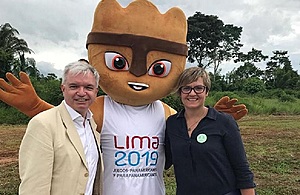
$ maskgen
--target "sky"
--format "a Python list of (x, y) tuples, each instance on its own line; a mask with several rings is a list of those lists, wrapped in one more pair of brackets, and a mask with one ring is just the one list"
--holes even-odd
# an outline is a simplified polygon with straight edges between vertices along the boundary
[[(39, 70), (46, 76), (49, 72), (54, 73), (60, 77), (64, 66), (81, 58), (87, 59), (87, 51), (85, 47), (86, 38), (91, 29), (94, 11), (100, 0), (10, 0), (0, 0), (0, 24), (9, 23), (20, 32), (19, 37), (25, 40), (34, 52), (34, 54), (24, 56), (31, 57), (35, 59)], [(165, 13), (169, 9), (173, 7), (178, 7), (183, 10), (187, 18), (198, 12), (208, 15), (215, 15), (226, 24), (231, 24), (242, 27), (241, 43), (244, 45), (241, 50), (246, 53), (253, 48), (261, 50), (264, 55), (272, 56), (272, 51), (279, 50), (288, 51), (288, 56), (292, 63), (293, 69), (300, 73), (300, 0), (172, 0), (168, 1), (156, 0), (151, 0), (158, 8), (161, 13)], [(224, 74), (241, 65), (229, 62), (221, 63), (222, 73)], [(132, 1), (130, 0), (117, 0), (124, 8)], [(263, 70), (266, 67), (262, 64), (256, 65)]]

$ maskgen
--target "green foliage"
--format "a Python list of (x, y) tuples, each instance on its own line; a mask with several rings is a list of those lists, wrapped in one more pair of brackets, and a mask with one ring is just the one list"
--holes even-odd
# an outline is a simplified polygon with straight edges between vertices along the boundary
[[(242, 27), (238, 27), (231, 24), (224, 25), (223, 21), (218, 18), (218, 16), (201, 14), (201, 12), (197, 12), (192, 16), (187, 19), (188, 25), (188, 29), (187, 40), (189, 48), (188, 55), (188, 61), (194, 63), (192, 62), (197, 62), (198, 66), (206, 68), (214, 64), (214, 73), (216, 73), (219, 65), (223, 61), (228, 61), (234, 57), (238, 52), (242, 46), (240, 42)], [(203, 63), (206, 62), (206, 64)]]
[(224, 78), (226, 77), (219, 74), (220, 73), (213, 74), (210, 72), (209, 71), (209, 75), (211, 79), (211, 87), (210, 91), (226, 91), (226, 83)]
[(40, 98), (49, 103), (55, 106), (60, 104), (63, 99), (63, 96), (60, 87), (61, 81), (55, 78), (51, 77), (46, 77), (48, 78), (42, 78), (38, 80), (33, 78), (31, 80), (36, 92)]
[(282, 102), (296, 102), (300, 95), (300, 92), (295, 90), (288, 90), (274, 89), (272, 90), (268, 90), (263, 92), (259, 94), (259, 97), (270, 99), (276, 99)]
[(242, 90), (250, 94), (254, 94), (261, 91), (265, 91), (266, 90), (265, 85), (262, 80), (259, 79), (255, 77), (251, 78), (249, 78), (245, 79), (245, 83), (244, 84)]
[(166, 189), (166, 195), (175, 195), (176, 193), (176, 182), (175, 177), (174, 170), (173, 166), (169, 168), (170, 169), (164, 171), (164, 178)]
[(180, 97), (179, 96), (175, 94), (172, 94), (166, 97), (162, 98), (162, 101), (167, 104), (171, 107), (177, 111), (180, 111), (183, 107), (181, 103)]
[(279, 99), (267, 99), (258, 97), (254, 97), (241, 99), (242, 101), (240, 102), (240, 98), (238, 102), (243, 103), (246, 105), (249, 111), (249, 114), (254, 115), (296, 115), (300, 114), (300, 102), (299, 98), (294, 101), (283, 102)]
[[(299, 91), (291, 90), (287, 90), (285, 91), (278, 89), (274, 90), (270, 90), (260, 91), (255, 94), (250, 94), (243, 91), (226, 91), (222, 92), (210, 91), (209, 95), (206, 99), (205, 105), (214, 106), (218, 100), (225, 96), (238, 99), (237, 104), (245, 104), (249, 112), (249, 115), (296, 115), (300, 114), (300, 100), (298, 97), (300, 93)], [(0, 101), (0, 124), (25, 124), (29, 121), (29, 117), (28, 117), (17, 110), (7, 105)], [(48, 86), (40, 86), (35, 83), (38, 89), (37, 90), (41, 97), (48, 102), (54, 105), (59, 104), (63, 98), (59, 88), (59, 81), (59, 80), (46, 82), (42, 85), (50, 85)], [(172, 94), (162, 99), (163, 103), (164, 102), (179, 112), (183, 108), (180, 99), (176, 94)], [(99, 96), (104, 94), (100, 89)], [(47, 94), (51, 94), (50, 96)]]
[(278, 99), (282, 102), (296, 102), (296, 98), (294, 98), (294, 97), (290, 95), (285, 94), (283, 95)]
[(283, 91), (285, 92), (285, 93), (294, 97), (297, 99), (300, 99), (300, 91), (298, 90), (293, 90), (287, 89)]
[(254, 77), (258, 78), (262, 76), (263, 75), (263, 71), (262, 71), (252, 63), (247, 62), (243, 65), (238, 67), (234, 72), (235, 76), (236, 74), (236, 79), (240, 80), (249, 78)]
[(260, 62), (265, 60), (269, 57), (265, 55), (263, 55), (261, 50), (258, 50), (254, 48), (252, 48), (251, 51), (250, 51), (246, 54), (242, 53), (238, 53), (240, 54), (238, 55), (236, 60), (234, 61), (237, 62), (245, 62), (245, 66), (247, 64), (254, 64), (254, 62)]
[(207, 99), (208, 101), (208, 98), (211, 98), (211, 101), (215, 103), (220, 99), (225, 96), (229, 96), (231, 98), (235, 98), (239, 99), (240, 98), (238, 94), (237, 94), (238, 92), (225, 91), (221, 92), (215, 92), (211, 91)]
[[(12, 27), (9, 23), (6, 23), (0, 26), (0, 78), (5, 78), (5, 75), (7, 72), (11, 72), (15, 70), (20, 70), (25, 71), (30, 69), (30, 71), (34, 70), (37, 71), (36, 67), (35, 69), (35, 65), (36, 64), (32, 65), (30, 60), (26, 60), (25, 55), (25, 53), (29, 53), (29, 54), (33, 52), (28, 46), (26, 41), (23, 39), (17, 37), (19, 34), (18, 30)], [(30, 68), (27, 67), (30, 66)]]
[(16, 109), (12, 107), (7, 107), (1, 106), (0, 109), (0, 124), (27, 124), (29, 122), (30, 118)]

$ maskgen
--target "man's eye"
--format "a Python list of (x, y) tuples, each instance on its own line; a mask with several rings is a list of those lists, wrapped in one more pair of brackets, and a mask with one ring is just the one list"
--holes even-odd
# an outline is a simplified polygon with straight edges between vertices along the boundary
[(90, 91), (94, 90), (94, 87), (86, 87), (87, 90)]
[(77, 86), (72, 85), (68, 87), (71, 89), (77, 89)]

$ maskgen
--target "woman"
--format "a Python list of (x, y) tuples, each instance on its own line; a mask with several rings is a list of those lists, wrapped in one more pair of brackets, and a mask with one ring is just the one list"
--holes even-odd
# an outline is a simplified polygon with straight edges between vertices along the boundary
[(242, 140), (237, 123), (230, 115), (216, 111), (214, 108), (204, 106), (211, 84), (209, 76), (205, 70), (199, 67), (192, 67), (184, 71), (180, 77), (176, 88), (175, 89), (181, 100), (184, 106), (183, 110), (167, 119), (166, 132), (166, 170), (173, 164), (175, 173), (177, 188), (176, 195), (233, 195), (238, 194), (247, 195), (251, 195), (255, 194), (253, 178), (253, 174), (249, 168)]

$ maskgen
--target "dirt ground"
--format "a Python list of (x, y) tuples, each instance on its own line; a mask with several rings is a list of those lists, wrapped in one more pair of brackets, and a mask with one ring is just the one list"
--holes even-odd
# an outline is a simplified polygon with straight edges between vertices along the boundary
[[(265, 195), (275, 194), (282, 195), (289, 195), (300, 194), (300, 189), (299, 185), (300, 179), (299, 177), (300, 173), (300, 155), (299, 151), (300, 145), (300, 135), (299, 131), (300, 127), (300, 115), (296, 116), (270, 116), (266, 117), (258, 116), (246, 117), (238, 121), (250, 164), (255, 176), (256, 187), (258, 194)], [(19, 182), (18, 167), (18, 153), (20, 144), (25, 132), (26, 125), (0, 125), (0, 194), (17, 194)], [(175, 180), (167, 182), (166, 189), (173, 189)], [(168, 194), (174, 194), (173, 191)], [(168, 181), (169, 178), (164, 178)]]
[(7, 164), (13, 163), (18, 161), (18, 154), (19, 146), (20, 144), (26, 128), (26, 125), (12, 125), (14, 126), (6, 125), (0, 125), (0, 167)]

